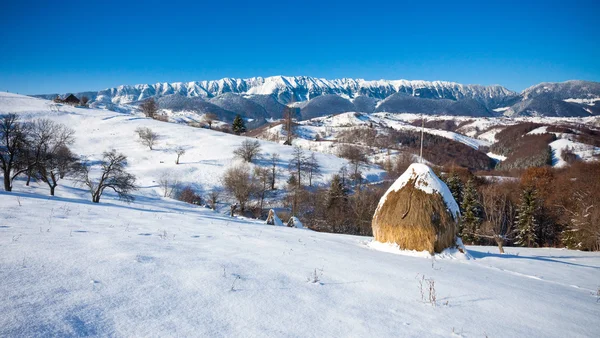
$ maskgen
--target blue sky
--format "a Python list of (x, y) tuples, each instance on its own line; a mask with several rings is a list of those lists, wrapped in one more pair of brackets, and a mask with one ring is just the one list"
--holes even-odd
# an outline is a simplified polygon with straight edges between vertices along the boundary
[(0, 90), (31, 94), (94, 90), (126, 84), (205, 80), (222, 78), (282, 75), (304, 75), (328, 78), (402, 79), (445, 80), (463, 83), (500, 84), (512, 90), (521, 90), (538, 82), (577, 79), (600, 81), (600, 26), (597, 22), (600, 5), (597, 1), (410, 1), (251, 1), (149, 1), (137, 3), (124, 1), (7, 1), (0, 2)]

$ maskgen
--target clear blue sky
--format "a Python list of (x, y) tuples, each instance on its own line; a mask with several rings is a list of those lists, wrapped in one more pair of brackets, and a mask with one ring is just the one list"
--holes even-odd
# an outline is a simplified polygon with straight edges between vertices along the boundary
[(463, 83), (500, 84), (512, 90), (521, 90), (538, 82), (577, 79), (600, 81), (600, 1), (437, 1), (311, 1), (232, 1), (222, 0), (183, 2), (175, 0), (132, 3), (125, 1), (45, 1), (7, 0), (0, 3), (0, 90), (31, 94), (94, 90), (126, 84), (205, 80), (224, 78), (281, 75), (304, 75), (329, 78), (401, 79), (445, 80)]

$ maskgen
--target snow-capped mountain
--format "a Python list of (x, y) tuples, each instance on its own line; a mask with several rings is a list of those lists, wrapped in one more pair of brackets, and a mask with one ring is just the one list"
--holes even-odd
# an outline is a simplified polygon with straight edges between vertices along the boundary
[(227, 93), (251, 95), (275, 95), (280, 102), (286, 104), (290, 102), (293, 96), (295, 101), (308, 101), (318, 96), (329, 94), (334, 94), (351, 99), (360, 96), (372, 97), (381, 100), (395, 93), (403, 93), (424, 98), (429, 98), (459, 100), (469, 98), (483, 101), (493, 106), (495, 100), (519, 95), (499, 85), (492, 86), (466, 85), (452, 82), (438, 81), (378, 80), (374, 81), (347, 78), (330, 80), (305, 76), (290, 77), (284, 76), (274, 76), (272, 77), (255, 77), (247, 79), (227, 78), (211, 81), (164, 83), (123, 86), (102, 90), (96, 93), (86, 92), (92, 101), (105, 102), (111, 102), (115, 104), (125, 104), (156, 96), (162, 96), (177, 94), (187, 97), (194, 97), (211, 98)]
[[(144, 84), (111, 88), (95, 92), (84, 92), (75, 94), (88, 96), (92, 104), (134, 104), (151, 97), (158, 98), (161, 108), (173, 110), (184, 108), (199, 113), (214, 112), (228, 122), (236, 113), (251, 119), (264, 120), (281, 117), (285, 105), (295, 102), (296, 107), (301, 108), (299, 118), (304, 119), (351, 111), (361, 112), (420, 113), (432, 115), (491, 116), (495, 115), (518, 116), (587, 116), (600, 114), (600, 83), (584, 81), (571, 81), (560, 83), (543, 83), (518, 93), (499, 86), (465, 85), (453, 82), (439, 81), (379, 80), (373, 81), (346, 78), (330, 80), (305, 76), (274, 76), (243, 79), (227, 78), (209, 81)], [(38, 96), (52, 99), (56, 94)]]

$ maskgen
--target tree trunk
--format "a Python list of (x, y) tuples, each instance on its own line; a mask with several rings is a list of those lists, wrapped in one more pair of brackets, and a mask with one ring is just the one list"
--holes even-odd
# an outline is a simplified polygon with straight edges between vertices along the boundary
[(28, 171), (27, 173), (27, 177), (26, 186), (29, 186), (30, 185), (31, 177), (32, 175), (30, 174), (32, 174), (31, 171)]
[(55, 187), (57, 186), (50, 186), (50, 195), (53, 196), (55, 195)]
[(9, 173), (4, 172), (4, 187), (5, 191), (9, 191), (8, 192), (12, 191), (12, 189), (10, 177)]
[(499, 250), (500, 253), (503, 254), (505, 253), (503, 248), (503, 244), (504, 240), (499, 236), (494, 236), (494, 238), (498, 246)]

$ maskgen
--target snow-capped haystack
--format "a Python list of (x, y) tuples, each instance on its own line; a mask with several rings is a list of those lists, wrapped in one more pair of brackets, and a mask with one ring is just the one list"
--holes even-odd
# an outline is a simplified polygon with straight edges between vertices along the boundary
[(455, 246), (459, 208), (446, 184), (437, 177), (430, 167), (423, 164), (412, 164), (396, 181), (388, 190), (381, 199), (375, 212), (372, 223), (372, 227), (375, 240), (385, 243), (396, 243), (402, 249), (440, 253), (446, 248)]
[(281, 220), (273, 209), (270, 209), (268, 215), (266, 222), (266, 224), (271, 225), (280, 226), (284, 226), (283, 222)]

